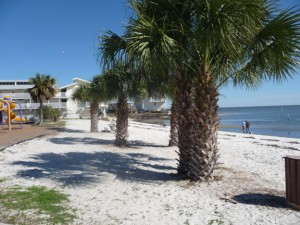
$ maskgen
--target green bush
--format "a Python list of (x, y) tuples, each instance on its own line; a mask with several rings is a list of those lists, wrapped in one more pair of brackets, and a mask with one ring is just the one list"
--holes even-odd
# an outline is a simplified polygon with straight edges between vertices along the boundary
[(59, 117), (61, 114), (60, 110), (59, 109), (55, 109), (50, 106), (43, 106), (43, 118), (46, 119), (50, 119), (56, 121), (58, 121)]

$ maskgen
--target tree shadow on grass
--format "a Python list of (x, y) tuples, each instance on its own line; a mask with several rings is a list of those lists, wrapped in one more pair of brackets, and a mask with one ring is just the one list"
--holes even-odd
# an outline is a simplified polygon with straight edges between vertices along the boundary
[(17, 173), (17, 175), (24, 178), (31, 178), (39, 179), (44, 178), (56, 180), (64, 185), (79, 186), (103, 181), (109, 177), (115, 179), (127, 181), (146, 182), (160, 182), (179, 179), (176, 175), (176, 168), (164, 165), (163, 162), (171, 160), (166, 158), (150, 158), (153, 156), (146, 154), (140, 154), (136, 155), (128, 154), (123, 154), (108, 152), (87, 153), (79, 152), (67, 152), (69, 153), (62, 154), (46, 153), (32, 156), (30, 160), (33, 161), (17, 161), (12, 164), (17, 165), (21, 165), (26, 167)]
[(270, 194), (254, 193), (248, 193), (246, 194), (242, 194), (234, 196), (235, 197), (231, 198), (237, 202), (245, 204), (256, 205), (272, 207), (279, 208), (289, 208), (286, 198), (283, 197)]

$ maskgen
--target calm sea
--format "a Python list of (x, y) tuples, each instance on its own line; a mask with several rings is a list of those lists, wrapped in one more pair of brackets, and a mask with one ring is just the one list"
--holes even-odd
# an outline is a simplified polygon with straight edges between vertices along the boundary
[[(242, 121), (246, 120), (250, 121), (251, 125), (250, 127), (253, 134), (257, 134), (283, 137), (300, 138), (300, 105), (295, 106), (275, 106), (253, 107), (239, 107), (221, 108), (219, 109), (220, 125), (220, 130), (223, 131), (242, 133), (241, 132)], [(152, 123), (164, 124), (169, 125), (171, 121), (167, 120), (155, 120), (157, 121), (152, 120), (147, 122)]]
[(248, 120), (251, 124), (250, 128), (251, 128), (252, 133), (257, 134), (275, 136), (283, 137), (300, 138), (300, 105), (295, 106), (276, 106), (254, 107), (240, 107), (224, 108), (220, 108), (220, 122), (221, 126), (220, 130), (224, 131), (235, 132), (241, 132), (241, 126), (243, 120)]

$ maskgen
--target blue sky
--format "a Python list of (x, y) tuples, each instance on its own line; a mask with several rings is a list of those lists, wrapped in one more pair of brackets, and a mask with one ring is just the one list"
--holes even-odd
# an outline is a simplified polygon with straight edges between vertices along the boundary
[[(103, 32), (109, 29), (117, 33), (122, 34), (123, 28), (127, 21), (129, 13), (126, 0), (30, 0), (0, 0), (0, 80), (17, 79), (27, 79), (34, 76), (38, 72), (44, 74), (49, 74), (57, 79), (59, 86), (63, 86), (71, 83), (73, 78), (77, 77), (89, 80), (95, 75), (101, 73), (101, 69), (96, 60), (97, 46), (98, 42), (97, 37)], [(249, 106), (276, 105), (300, 105), (300, 69), (293, 78), (279, 84), (275, 84), (271, 82), (265, 83), (258, 89), (254, 91), (228, 86), (221, 89), (221, 94), (219, 104), (222, 107)], [(281, 0), (280, 2), (287, 6), (299, 6), (299, 0)]]

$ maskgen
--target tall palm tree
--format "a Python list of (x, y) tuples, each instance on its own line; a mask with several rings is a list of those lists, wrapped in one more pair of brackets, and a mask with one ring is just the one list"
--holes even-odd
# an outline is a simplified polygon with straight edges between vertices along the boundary
[(140, 97), (144, 91), (144, 88), (142, 80), (140, 77), (140, 73), (138, 69), (133, 65), (131, 65), (122, 61), (114, 62), (114, 66), (110, 69), (106, 69), (103, 76), (105, 81), (106, 95), (109, 99), (117, 99), (116, 110), (116, 118), (117, 116), (116, 125), (116, 131), (115, 138), (116, 136), (115, 145), (122, 147), (128, 145), (128, 117), (129, 111), (127, 98)]
[(168, 63), (174, 72), (174, 79), (177, 91), (175, 98), (178, 103), (180, 115), (179, 126), (179, 160), (178, 171), (193, 180), (206, 180), (212, 178), (213, 171), (218, 157), (217, 132), (219, 127), (218, 110), (218, 104), (219, 88), (230, 82), (248, 87), (257, 87), (265, 80), (273, 80), (280, 81), (292, 76), (299, 59), (300, 21), (300, 15), (296, 10), (290, 9), (281, 11), (275, 6), (276, 1), (248, 0), (139, 0), (130, 2), (135, 14), (130, 20), (126, 30), (127, 49), (128, 53), (139, 57), (141, 61), (147, 63), (154, 58), (159, 59), (163, 65)]
[(32, 99), (36, 102), (40, 104), (39, 110), (39, 114), (40, 120), (39, 124), (43, 124), (43, 101), (48, 100), (56, 94), (56, 90), (55, 88), (56, 82), (55, 78), (54, 78), (49, 75), (43, 75), (38, 73), (33, 77), (28, 80), (35, 86), (29, 89), (29, 91)]
[(90, 119), (91, 123), (90, 130), (92, 132), (98, 132), (98, 123), (99, 105), (100, 101), (104, 101), (106, 100), (104, 90), (103, 76), (98, 76), (94, 77), (91, 83), (87, 84), (82, 84), (76, 89), (75, 90), (72, 95), (72, 99), (75, 100), (82, 102), (90, 102)]

